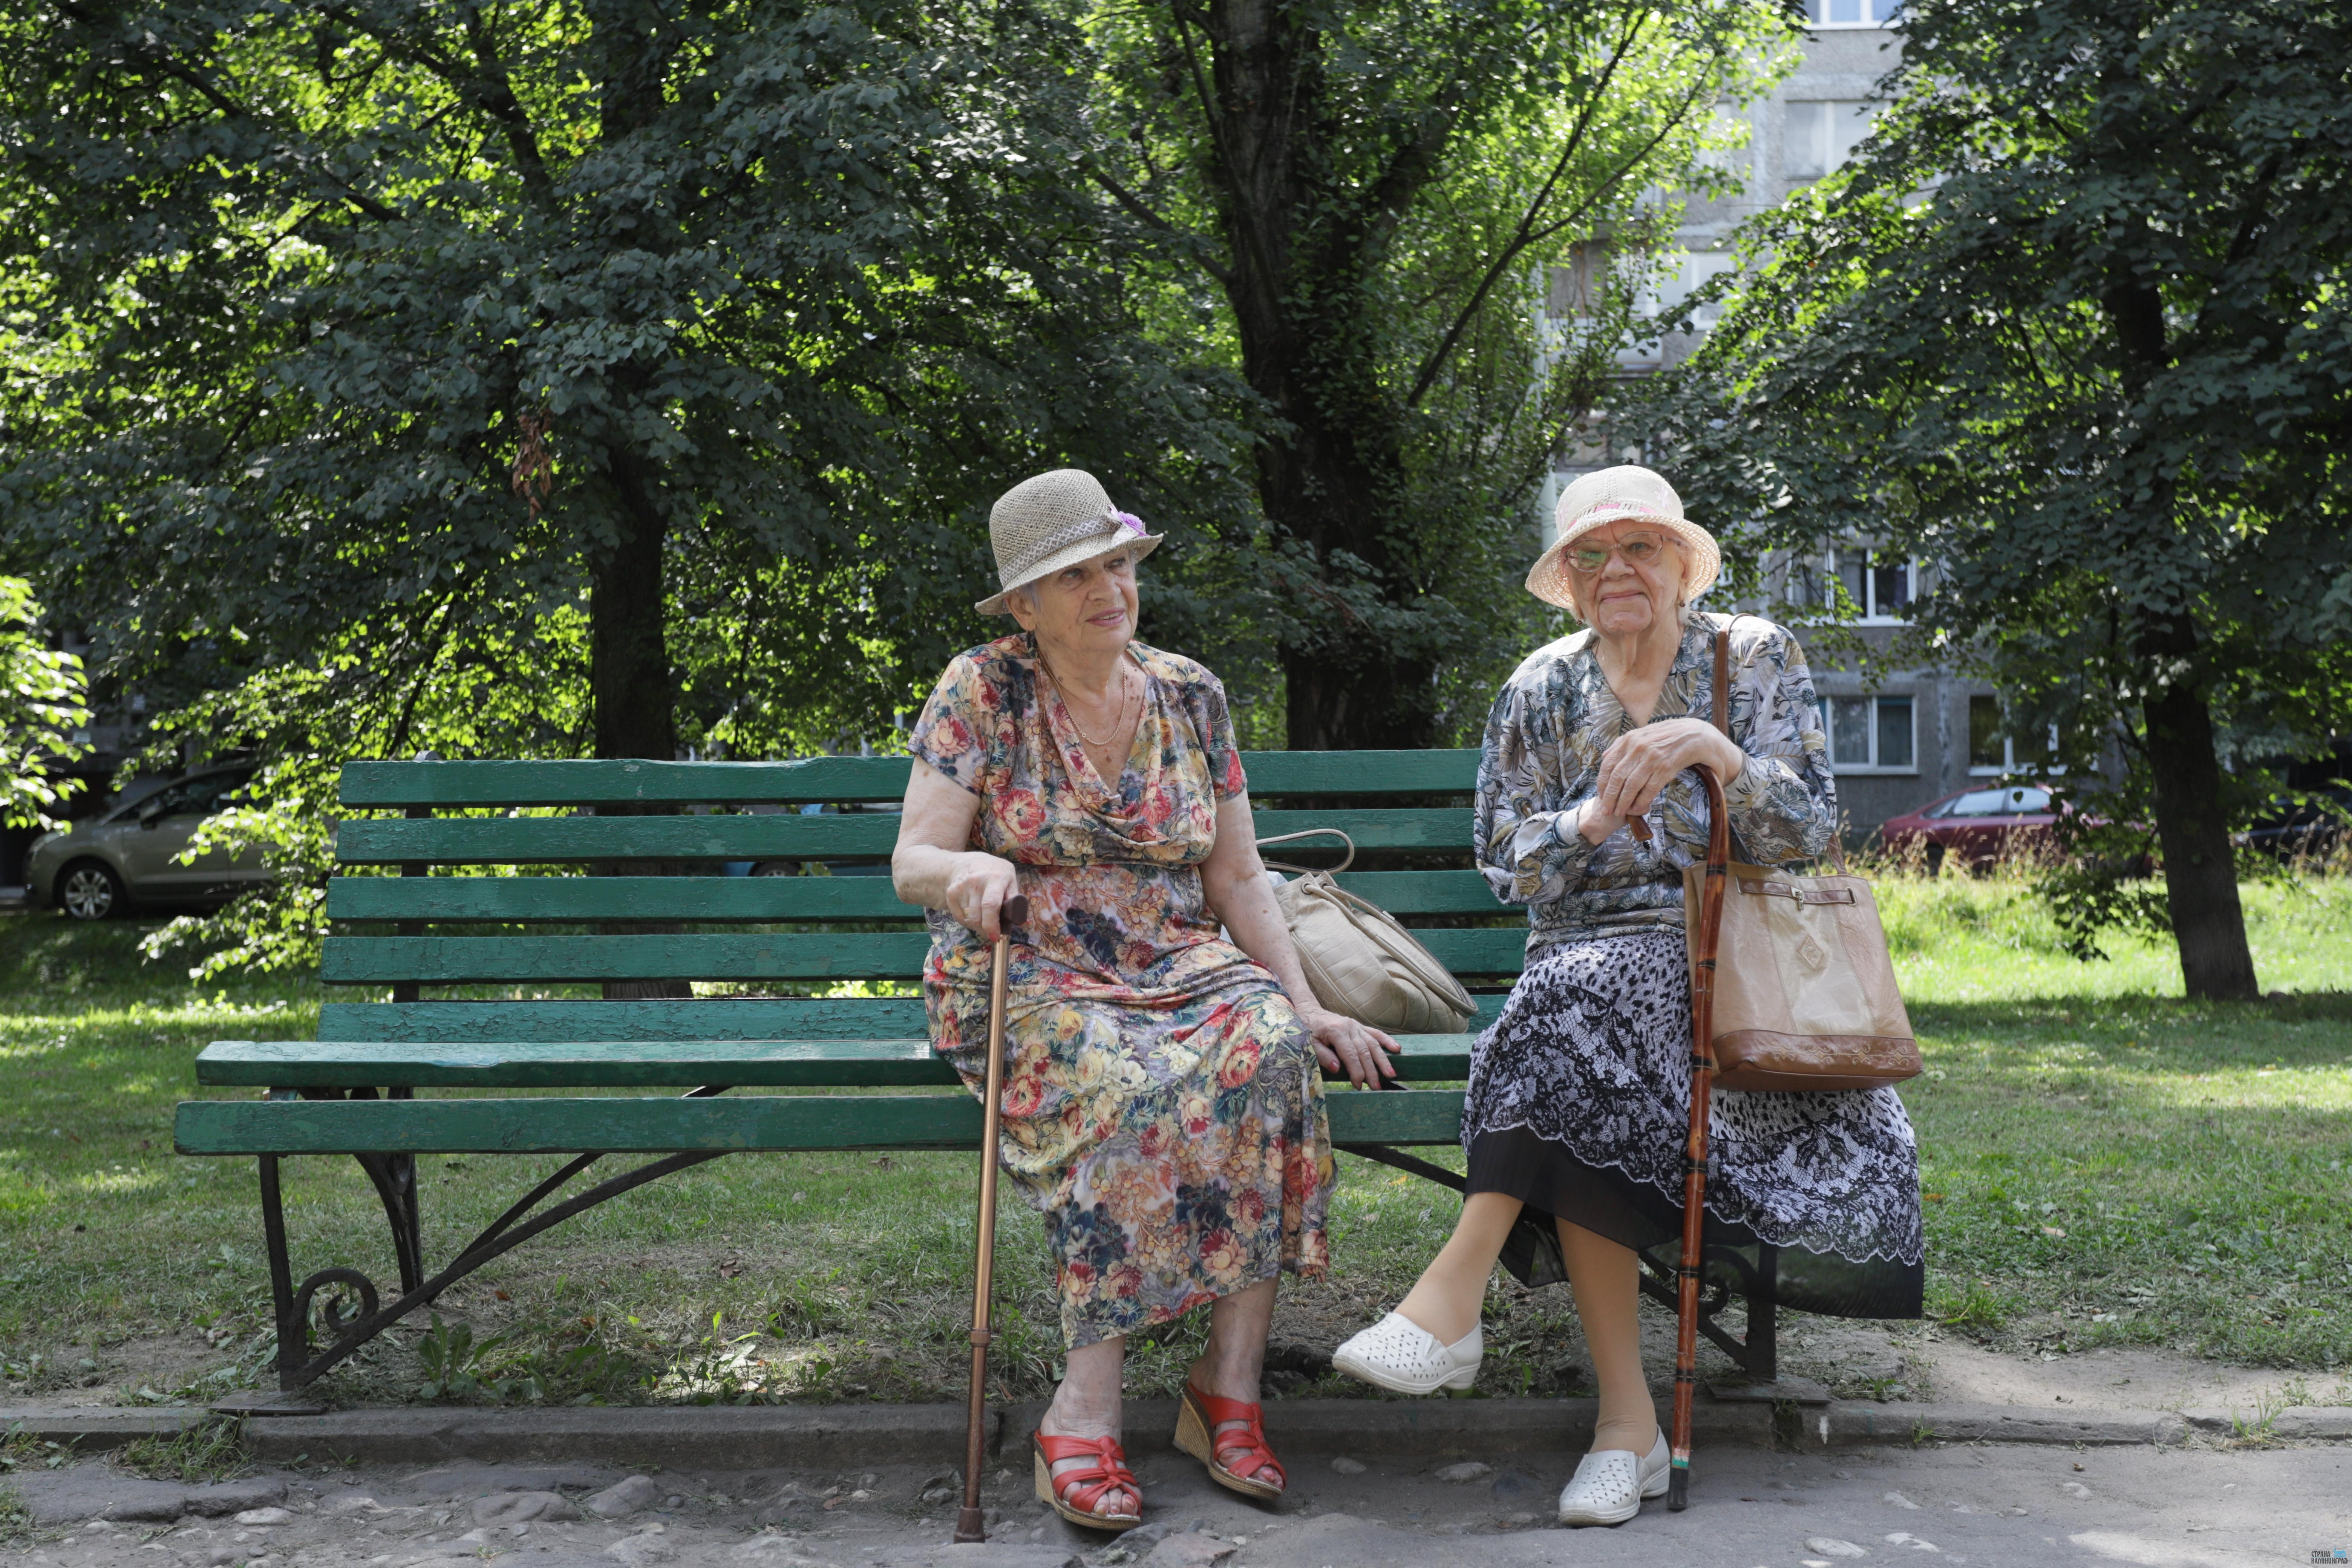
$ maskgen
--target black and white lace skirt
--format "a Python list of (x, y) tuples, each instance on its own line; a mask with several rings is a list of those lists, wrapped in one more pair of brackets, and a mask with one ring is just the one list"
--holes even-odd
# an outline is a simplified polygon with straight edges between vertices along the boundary
[[(1464, 1126), (1470, 1192), (1505, 1192), (1537, 1211), (1611, 1237), (1671, 1267), (1679, 1254), (1689, 1088), (1689, 986), (1684, 932), (1662, 927), (1559, 947), (1526, 971), (1496, 1021), (1474, 1046)], [(1914, 1131), (1895, 1090), (1799, 1093), (1716, 1091), (1709, 1140), (1716, 1170), (1705, 1188), (1710, 1273), (1737, 1279), (1742, 1294), (1767, 1289), (1780, 1304), (1810, 1312), (1878, 1319), (1919, 1316), (1923, 1279), (1919, 1187)], [(1560, 1279), (1555, 1247), (1541, 1244), (1548, 1226), (1524, 1226), (1504, 1262), (1528, 1284)]]

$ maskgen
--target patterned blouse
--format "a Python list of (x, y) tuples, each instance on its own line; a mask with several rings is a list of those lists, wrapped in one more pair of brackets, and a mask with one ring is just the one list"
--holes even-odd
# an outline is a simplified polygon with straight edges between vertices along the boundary
[[(1512, 675), (1489, 711), (1474, 813), (1477, 863), (1500, 900), (1529, 905), (1528, 957), (1560, 944), (1683, 922), (1682, 870), (1704, 858), (1709, 824), (1706, 795), (1694, 772), (1680, 773), (1658, 794), (1647, 815), (1654, 837), (1639, 844), (1623, 826), (1596, 847), (1576, 832), (1577, 811), (1594, 795), (1602, 756), (1610, 742), (1635, 727), (1605, 679), (1592, 632), (1587, 628), (1537, 650)], [(1814, 688), (1793, 635), (1758, 616), (1732, 619), (1729, 689), (1731, 737), (1748, 756), (1744, 772), (1725, 787), (1738, 858), (1767, 865), (1817, 857), (1826, 850), (1837, 821), (1835, 793)], [(1713, 722), (1712, 636), (1727, 617), (1698, 614), (1686, 631), (1649, 721), (1689, 716)]]

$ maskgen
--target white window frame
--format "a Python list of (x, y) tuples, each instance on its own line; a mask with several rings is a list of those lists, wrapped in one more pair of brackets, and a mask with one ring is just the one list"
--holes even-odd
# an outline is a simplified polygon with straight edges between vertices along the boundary
[[(1875, 556), (1878, 547), (1857, 544), (1851, 544), (1824, 552), (1816, 563), (1822, 574), (1821, 603), (1825, 609), (1836, 608), (1836, 591), (1840, 583), (1838, 556), (1841, 551), (1865, 552)], [(1877, 610), (1875, 595), (1876, 584), (1874, 570), (1865, 569), (1863, 578), (1863, 598), (1856, 607), (1860, 610), (1857, 624), (1872, 626), (1900, 626), (1911, 624), (1907, 614), (1882, 614)], [(1906, 604), (1916, 603), (1922, 592), (1925, 567), (1917, 556), (1906, 556), (1904, 562), (1908, 596)]]
[[(1824, 736), (1832, 773), (1843, 775), (1916, 776), (1920, 773), (1919, 715), (1922, 700), (1916, 692), (1820, 693)], [(1879, 704), (1885, 700), (1898, 700), (1909, 704), (1912, 761), (1906, 765), (1884, 765), (1878, 761)], [(1865, 729), (1870, 762), (1860, 763), (1839, 763), (1834, 729), (1835, 704), (1842, 700), (1859, 700), (1868, 702), (1870, 717)]]
[(1808, 0), (1806, 27), (1810, 30), (1885, 30), (1898, 26), (1902, 0), (1861, 0), (1861, 7), (1874, 19), (1862, 21), (1832, 21), (1813, 19), (1815, 12), (1827, 12), (1834, 0)]
[[(1969, 778), (2006, 778), (2022, 775), (2033, 765), (2030, 763), (2021, 763), (2017, 756), (2015, 738), (2005, 731), (2002, 736), (2003, 762), (1998, 766), (1970, 762), (1966, 773)], [(2048, 729), (2048, 755), (2055, 756), (2059, 746), (2059, 727), (2053, 722)], [(2042, 771), (2052, 776), (2062, 776), (2066, 770), (2062, 766), (2045, 767)], [(1967, 700), (1971, 703), (1990, 694), (1971, 693)]]

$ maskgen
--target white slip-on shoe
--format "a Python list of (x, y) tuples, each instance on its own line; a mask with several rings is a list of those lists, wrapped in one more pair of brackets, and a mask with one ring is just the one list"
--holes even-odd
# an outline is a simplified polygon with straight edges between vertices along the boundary
[(1662, 1431), (1647, 1457), (1638, 1457), (1628, 1449), (1598, 1450), (1585, 1456), (1559, 1499), (1559, 1521), (1565, 1526), (1616, 1525), (1637, 1516), (1643, 1500), (1661, 1497), (1667, 1491), (1670, 1473), (1669, 1450)]
[(1399, 1312), (1391, 1311), (1379, 1322), (1351, 1337), (1335, 1351), (1332, 1363), (1338, 1370), (1383, 1389), (1405, 1394), (1424, 1395), (1444, 1389), (1467, 1390), (1473, 1386), (1483, 1357), (1483, 1328), (1477, 1326), (1454, 1344), (1445, 1345)]

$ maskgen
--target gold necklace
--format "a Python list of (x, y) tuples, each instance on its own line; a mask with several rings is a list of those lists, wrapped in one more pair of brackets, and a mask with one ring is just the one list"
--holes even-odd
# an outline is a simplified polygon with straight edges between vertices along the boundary
[(1110, 735), (1098, 739), (1089, 736), (1078, 723), (1075, 708), (1069, 703), (1067, 689), (1059, 680), (1039, 644), (1038, 660), (1049, 681), (1062, 697), (1066, 712), (1069, 715), (1072, 726), (1086, 745), (1105, 748), (1116, 738), (1119, 730), (1125, 726), (1129, 694), (1128, 669), (1123, 658), (1119, 667), (1120, 687), (1118, 701)]

